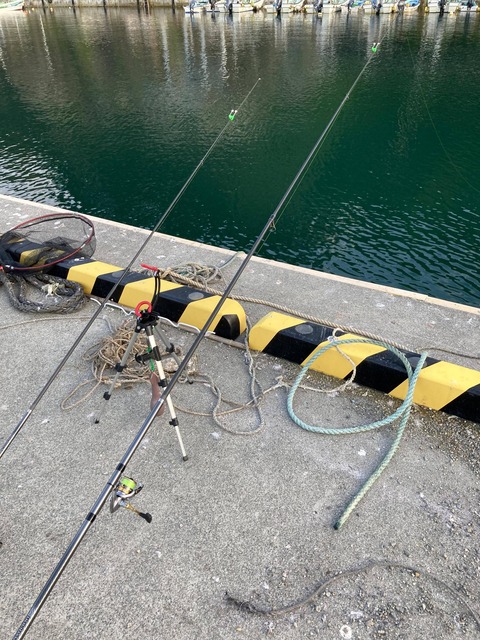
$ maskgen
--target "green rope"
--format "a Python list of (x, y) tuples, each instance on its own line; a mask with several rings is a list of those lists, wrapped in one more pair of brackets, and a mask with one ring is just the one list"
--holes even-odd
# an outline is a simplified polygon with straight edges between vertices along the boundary
[[(421, 354), (414, 370), (409, 361), (403, 353), (388, 343), (358, 338), (345, 340), (334, 338), (311, 357), (303, 367), (296, 379), (288, 395), (287, 404), (288, 413), (294, 422), (303, 429), (313, 432), (329, 435), (360, 433), (376, 429), (391, 423), (400, 418), (396, 437), (389, 450), (377, 468), (366, 481), (344, 510), (334, 526), (337, 530), (341, 528), (355, 508), (388, 465), (397, 450), (410, 414), (416, 382), (427, 357), (426, 351)], [(332, 348), (339, 348), (344, 344), (367, 343), (386, 348), (399, 358), (405, 368), (408, 379), (408, 389), (405, 399), (395, 412), (383, 419), (367, 424), (354, 427), (342, 428), (331, 428), (309, 425), (299, 418), (293, 410), (293, 401), (296, 391), (304, 376), (312, 365), (323, 353)]]

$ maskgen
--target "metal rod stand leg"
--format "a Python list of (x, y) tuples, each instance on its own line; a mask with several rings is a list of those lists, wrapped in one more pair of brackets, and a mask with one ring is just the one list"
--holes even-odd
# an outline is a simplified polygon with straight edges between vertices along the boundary
[[(142, 330), (140, 317), (137, 321), (134, 331), (128, 345), (120, 362), (115, 365), (116, 373), (107, 391), (103, 394), (103, 398), (107, 401), (109, 401), (116, 386), (119, 377), (127, 365), (130, 354), (139, 335), (141, 330)], [(95, 424), (99, 423), (105, 409), (107, 405), (103, 405), (103, 409), (98, 413), (94, 420)]]
[[(158, 385), (164, 390), (167, 385), (165, 373), (162, 365), (160, 352), (156, 343), (153, 331), (153, 325), (149, 323), (145, 328), (148, 344), (151, 352), (151, 356), (155, 363), (159, 379)], [(188, 460), (179, 428), (179, 424), (173, 403), (169, 394), (166, 399), (166, 403), (171, 417), (169, 424), (174, 427), (184, 461)]]

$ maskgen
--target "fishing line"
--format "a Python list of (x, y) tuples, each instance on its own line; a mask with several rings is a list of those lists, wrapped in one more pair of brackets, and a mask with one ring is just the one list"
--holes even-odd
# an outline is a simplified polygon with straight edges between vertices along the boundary
[[(283, 208), (283, 210), (277, 219), (280, 219), (297, 190), (301, 184), (306, 174), (310, 168), (325, 140), (341, 112), (345, 104), (349, 99), (351, 94), (367, 69), (376, 53), (383, 39), (378, 42), (373, 43), (370, 54), (366, 62), (349, 89), (320, 136), (298, 172), (289, 188), (276, 209)], [(263, 239), (262, 246), (267, 242), (270, 233)], [(275, 229), (272, 227), (270, 234)]]
[(243, 105), (247, 100), (261, 79), (259, 77), (244, 99), (240, 104), (237, 110), (236, 111), (241, 109)]
[(168, 217), (222, 137), (240, 109), (256, 87), (262, 78), (258, 78), (238, 108), (231, 111), (227, 122), (177, 194), (169, 206), (149, 234), (127, 266), (120, 277), (114, 284), (70, 348), (67, 352), (35, 399), (20, 420), (0, 450), (0, 460), (23, 427), (35, 409), (71, 356), (92, 325), (101, 313), (116, 290), (125, 279), (142, 252), (155, 234)]
[[(480, 190), (471, 183), (453, 161), (441, 138), (430, 111), (421, 83), (419, 83), (419, 90), (429, 119), (433, 130), (440, 146), (444, 153), (446, 158), (457, 174), (471, 189), (480, 194)], [(411, 47), (409, 38), (407, 36), (407, 42), (410, 56), (412, 60), (412, 65), (415, 65), (415, 61)]]
[[(12, 640), (19, 640), (24, 637), (81, 542), (104, 505), (111, 494), (118, 495), (118, 488), (121, 483), (125, 469), (146, 435), (152, 423), (162, 407), (217, 316), (226, 300), (269, 230), (274, 224), (276, 218), (317, 151), (326, 134), (333, 124), (338, 114), (367, 67), (370, 58), (365, 65), (319, 139), (314, 146), (260, 233), (257, 237), (208, 318), (174, 373), (123, 456), (80, 527), (15, 634)], [(122, 494), (119, 499), (128, 499)]]

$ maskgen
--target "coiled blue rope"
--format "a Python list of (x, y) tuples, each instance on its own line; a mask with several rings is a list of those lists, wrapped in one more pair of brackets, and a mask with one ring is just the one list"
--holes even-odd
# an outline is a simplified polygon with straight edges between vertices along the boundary
[[(374, 341), (364, 338), (354, 338), (350, 339), (332, 338), (330, 342), (313, 355), (303, 367), (296, 379), (288, 395), (287, 402), (287, 409), (290, 416), (295, 423), (302, 428), (309, 431), (329, 435), (340, 435), (364, 432), (379, 428), (400, 419), (396, 437), (389, 450), (377, 468), (370, 476), (344, 510), (341, 516), (333, 526), (337, 530), (341, 528), (355, 508), (388, 465), (397, 450), (410, 414), (416, 382), (427, 357), (427, 352), (422, 353), (414, 370), (404, 354), (393, 346), (381, 341)], [(395, 412), (383, 419), (367, 424), (354, 427), (342, 428), (331, 428), (309, 425), (299, 418), (293, 410), (293, 400), (296, 392), (303, 378), (313, 363), (324, 353), (332, 348), (340, 348), (345, 344), (366, 343), (382, 347), (390, 351), (397, 356), (404, 366), (408, 377), (408, 389), (405, 399)]]

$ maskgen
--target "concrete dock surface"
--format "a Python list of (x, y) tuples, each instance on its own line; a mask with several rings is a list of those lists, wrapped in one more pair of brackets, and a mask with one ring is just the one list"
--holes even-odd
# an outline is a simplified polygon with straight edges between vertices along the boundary
[[(178, 383), (171, 393), (188, 459), (184, 462), (167, 412), (156, 419), (125, 472), (145, 486), (131, 504), (153, 516), (150, 524), (124, 509), (111, 513), (107, 503), (96, 518), (31, 626), (27, 637), (38, 640), (148, 640), (367, 639), (480, 638), (480, 424), (414, 405), (397, 454), (339, 531), (332, 527), (345, 507), (377, 466), (395, 438), (398, 424), (363, 433), (327, 437), (299, 428), (287, 414), (287, 392), (301, 369), (289, 361), (253, 352), (256, 380), (266, 392), (258, 407), (212, 417), (215, 400), (209, 381), (218, 388), (223, 399), (243, 405), (249, 401), (251, 382), (244, 349), (206, 337), (199, 346), (193, 365), (202, 383)], [(106, 385), (93, 386), (90, 353), (127, 319), (122, 309), (106, 306), (53, 382), (0, 462), (0, 638), (12, 638), (148, 415), (150, 403), (150, 382), (120, 386), (107, 404), (103, 398)], [(476, 370), (480, 370), (480, 310), (253, 257), (232, 293), (273, 302), (404, 345), (409, 349)], [(13, 309), (4, 287), (0, 287), (0, 331), (3, 359), (0, 407), (0, 443), (5, 441), (45, 385), (99, 304), (91, 299), (74, 314), (26, 314)], [(347, 427), (373, 422), (392, 413), (401, 401), (354, 383), (335, 392), (341, 381), (310, 372), (295, 397), (295, 411), (312, 425)], [(189, 262), (223, 265), (234, 253), (157, 233), (147, 245), (140, 261), (163, 267)], [(93, 218), (97, 241), (95, 259), (124, 267), (149, 233), (144, 230)], [(0, 195), (0, 232), (56, 209)], [(196, 334), (161, 322), (161, 331), (184, 355)], [(252, 325), (270, 312), (268, 306), (242, 302)], [(225, 281), (230, 281), (243, 258), (239, 254), (224, 268)]]

